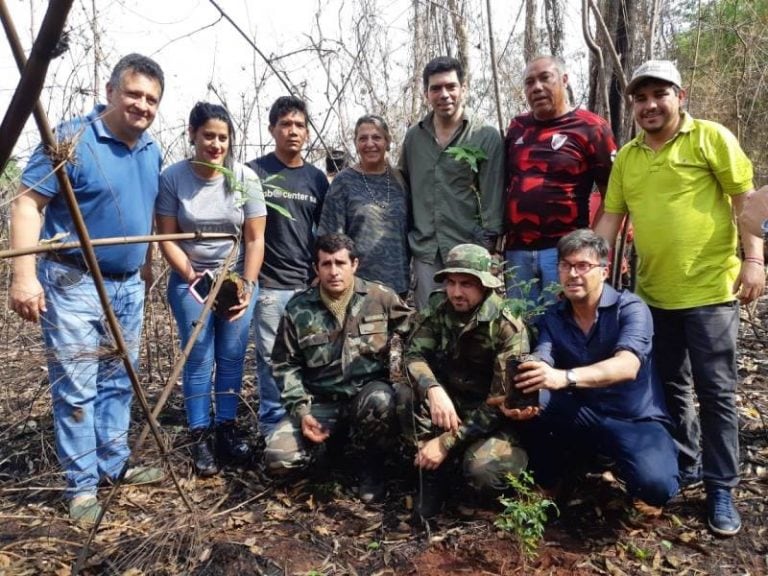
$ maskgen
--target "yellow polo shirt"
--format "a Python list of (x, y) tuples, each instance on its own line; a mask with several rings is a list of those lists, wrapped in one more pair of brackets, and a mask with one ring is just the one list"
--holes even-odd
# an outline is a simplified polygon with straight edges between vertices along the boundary
[(630, 213), (635, 231), (634, 240), (638, 256), (637, 292), (647, 304), (663, 309), (683, 309), (725, 302), (735, 299), (731, 289), (741, 267), (737, 252), (737, 233), (732, 214), (731, 198), (753, 188), (753, 168), (734, 135), (722, 125), (709, 121), (694, 119), (686, 113), (679, 133), (656, 152), (645, 144), (643, 131), (619, 151), (611, 173), (604, 206), (605, 212), (617, 214)]

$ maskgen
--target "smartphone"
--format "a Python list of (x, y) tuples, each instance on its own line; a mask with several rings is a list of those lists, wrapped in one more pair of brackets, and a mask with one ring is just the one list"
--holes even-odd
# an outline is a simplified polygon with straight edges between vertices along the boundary
[(539, 391), (524, 394), (522, 390), (516, 388), (514, 379), (518, 372), (519, 365), (530, 358), (524, 358), (508, 358), (506, 366), (506, 384), (508, 392), (505, 401), (505, 406), (510, 409), (515, 408), (521, 409), (529, 407), (539, 407)]
[(204, 304), (212, 288), (215, 281), (215, 275), (209, 270), (205, 270), (198, 278), (189, 285), (189, 290), (194, 299), (200, 303)]

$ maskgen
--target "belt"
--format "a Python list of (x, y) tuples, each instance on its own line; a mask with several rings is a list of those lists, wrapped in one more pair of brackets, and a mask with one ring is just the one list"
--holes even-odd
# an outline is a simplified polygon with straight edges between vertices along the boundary
[[(86, 273), (91, 273), (84, 259), (80, 255), (70, 254), (52, 251), (46, 253), (43, 257), (50, 261), (59, 263)], [(124, 279), (135, 274), (138, 270), (119, 272), (106, 272), (102, 271), (102, 277), (109, 279)]]

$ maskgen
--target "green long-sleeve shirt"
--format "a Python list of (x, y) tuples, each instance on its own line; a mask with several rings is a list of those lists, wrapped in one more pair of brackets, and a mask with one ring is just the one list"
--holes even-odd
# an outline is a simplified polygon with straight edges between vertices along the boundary
[[(438, 252), (444, 261), (449, 250), (459, 243), (484, 244), (484, 233), (499, 234), (503, 230), (503, 146), (498, 130), (465, 115), (462, 126), (445, 149), (439, 145), (435, 132), (432, 111), (407, 131), (402, 147), (399, 164), (410, 192), (412, 215), (412, 225), (409, 235), (409, 243), (413, 256), (422, 262), (433, 263)], [(478, 172), (474, 173), (468, 162), (456, 159), (445, 151), (449, 147), (469, 146), (482, 149), (488, 158), (478, 163)]]

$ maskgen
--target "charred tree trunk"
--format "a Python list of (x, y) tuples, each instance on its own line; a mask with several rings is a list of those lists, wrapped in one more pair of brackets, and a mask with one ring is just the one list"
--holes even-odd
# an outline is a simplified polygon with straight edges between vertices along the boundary
[(563, 47), (563, 13), (561, 4), (562, 0), (545, 0), (545, 18), (549, 39), (550, 50), (552, 55), (563, 57), (564, 52)]
[(538, 53), (538, 35), (536, 27), (536, 22), (537, 4), (536, 0), (525, 0), (525, 7), (526, 11), (525, 18), (524, 43), (523, 49), (525, 62), (531, 61)]

